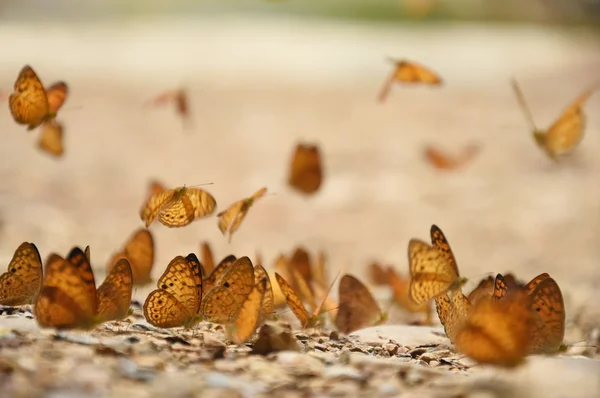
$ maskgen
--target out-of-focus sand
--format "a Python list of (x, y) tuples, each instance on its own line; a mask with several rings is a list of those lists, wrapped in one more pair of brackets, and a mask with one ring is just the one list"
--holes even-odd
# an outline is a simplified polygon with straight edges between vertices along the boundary
[[(585, 108), (589, 119), (585, 138), (575, 158), (556, 165), (536, 148), (508, 83), (511, 76), (518, 77), (540, 128), (548, 126), (571, 100), (600, 76), (599, 40), (546, 29), (448, 25), (431, 28), (399, 24), (399, 28), (230, 18), (222, 20), (141, 21), (128, 25), (5, 25), (0, 28), (0, 42), (5, 43), (0, 71), (0, 86), (8, 92), (22, 64), (31, 63), (45, 83), (65, 78), (73, 91), (59, 118), (66, 126), (66, 155), (58, 161), (36, 151), (36, 135), (13, 123), (6, 106), (0, 117), (4, 143), (0, 147), (1, 262), (6, 265), (17, 245), (24, 240), (35, 242), (45, 258), (52, 250), (64, 254), (74, 245), (91, 245), (94, 266), (102, 271), (108, 258), (141, 223), (138, 214), (150, 178), (157, 178), (173, 186), (214, 182), (206, 188), (217, 198), (219, 209), (265, 185), (275, 194), (257, 201), (230, 245), (217, 229), (214, 216), (178, 230), (152, 225), (158, 246), (156, 276), (173, 256), (198, 251), (200, 240), (209, 239), (220, 258), (229, 252), (253, 256), (257, 249), (270, 264), (277, 254), (299, 244), (328, 252), (331, 267), (362, 274), (368, 259), (382, 259), (405, 271), (407, 241), (414, 236), (427, 240), (431, 223), (441, 226), (453, 246), (462, 274), (475, 280), (496, 272), (513, 271), (526, 281), (540, 272), (549, 272), (563, 288), (570, 318), (583, 302), (591, 302), (600, 280), (600, 93), (591, 99)], [(320, 193), (304, 199), (286, 186), (287, 168), (293, 145), (299, 140), (318, 142), (324, 155), (327, 177)], [(435, 68), (447, 82), (442, 89), (396, 87), (385, 105), (374, 100), (389, 71), (386, 55), (413, 59)], [(483, 151), (465, 170), (455, 173), (439, 173), (422, 160), (422, 145), (432, 142), (451, 151), (471, 142), (482, 143)], [(158, 92), (184, 83), (190, 92), (195, 123), (193, 131), (186, 131), (171, 109), (145, 109), (142, 104)]]

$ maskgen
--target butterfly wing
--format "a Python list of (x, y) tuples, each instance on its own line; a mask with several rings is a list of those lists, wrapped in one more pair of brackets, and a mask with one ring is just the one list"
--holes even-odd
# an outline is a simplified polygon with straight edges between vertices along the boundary
[(376, 301), (368, 289), (356, 277), (349, 275), (345, 275), (340, 279), (339, 290), (339, 307), (335, 323), (337, 328), (343, 333), (348, 334), (356, 330), (385, 321), (385, 317)]
[(98, 322), (104, 322), (122, 319), (128, 315), (132, 295), (133, 279), (131, 267), (129, 261), (125, 258), (121, 258), (111, 268), (106, 278), (97, 290), (98, 314), (97, 318)]
[(261, 310), (263, 307), (264, 297), (266, 290), (266, 279), (262, 279), (259, 283), (256, 284), (239, 309), (235, 317), (233, 324), (229, 326), (229, 333), (234, 343), (239, 345), (245, 343), (255, 331), (262, 321), (261, 320)]
[(157, 194), (152, 195), (147, 201), (143, 207), (140, 213), (140, 217), (145, 223), (146, 229), (152, 223), (161, 211), (165, 204), (171, 201), (175, 194), (175, 190), (167, 190), (161, 192)]
[(68, 95), (68, 87), (66, 83), (61, 81), (55, 83), (46, 89), (46, 93), (47, 97), (49, 113), (54, 114), (58, 112), (65, 102)]
[(13, 257), (8, 266), (8, 271), (0, 276), (0, 304), (3, 305), (15, 306), (28, 304), (32, 303), (34, 299), (41, 287), (43, 271), (42, 270), (42, 264), (38, 249), (33, 243), (23, 242), (15, 251)]
[(51, 254), (46, 262), (45, 276), (41, 290), (34, 303), (34, 313), (38, 324), (42, 327), (61, 329), (90, 329), (96, 324), (97, 305), (95, 284), (92, 270), (84, 254), (79, 248), (74, 248), (69, 256), (70, 262), (55, 254)]
[(296, 317), (300, 322), (303, 328), (309, 327), (313, 326), (311, 320), (311, 316), (304, 306), (304, 305), (290, 284), (282, 277), (277, 273), (275, 273), (275, 276), (281, 291), (283, 294), (288, 305)]
[(248, 257), (240, 257), (225, 273), (215, 287), (210, 290), (202, 300), (201, 311), (206, 321), (223, 324), (229, 324), (233, 322), (240, 307), (244, 302), (255, 286), (254, 277), (254, 268), (251, 261)]
[(299, 144), (296, 148), (292, 159), (288, 181), (289, 185), (293, 188), (305, 194), (309, 195), (315, 193), (321, 187), (323, 176), (322, 164), (320, 152), (318, 147), (313, 145), (307, 145)]
[(46, 92), (42, 84), (34, 70), (29, 65), (25, 65), (21, 70), (14, 84), (14, 92), (9, 97), (9, 107), (14, 120), (19, 124), (24, 124), (29, 125), (29, 129), (33, 129), (41, 124), (49, 114), (49, 107)]
[(53, 156), (60, 157), (64, 153), (63, 140), (63, 136), (64, 132), (63, 125), (54, 119), (44, 122), (38, 142), (38, 148)]

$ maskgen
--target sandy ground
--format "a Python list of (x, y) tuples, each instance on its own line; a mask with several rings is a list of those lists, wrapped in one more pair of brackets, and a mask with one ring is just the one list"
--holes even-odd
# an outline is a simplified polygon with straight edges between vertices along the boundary
[[(369, 259), (380, 259), (406, 270), (406, 244), (411, 237), (427, 238), (431, 223), (441, 226), (451, 243), (463, 274), (475, 281), (491, 273), (512, 271), (525, 281), (542, 272), (549, 272), (563, 288), (569, 321), (583, 310), (591, 322), (600, 322), (595, 291), (599, 283), (600, 233), (600, 95), (593, 96), (585, 108), (589, 118), (585, 139), (573, 158), (554, 165), (535, 145), (508, 83), (511, 76), (518, 77), (540, 128), (549, 125), (572, 99), (600, 77), (599, 40), (579, 32), (552, 31), (530, 28), (451, 25), (430, 28), (408, 25), (399, 27), (236, 19), (219, 20), (140, 21), (126, 25), (2, 25), (0, 41), (6, 44), (0, 69), (0, 86), (8, 92), (22, 64), (31, 63), (45, 83), (65, 78), (73, 91), (59, 118), (66, 124), (66, 155), (58, 161), (36, 151), (35, 135), (14, 124), (8, 110), (0, 113), (3, 141), (0, 147), (0, 261), (6, 264), (19, 242), (34, 241), (45, 258), (52, 250), (64, 254), (74, 245), (91, 245), (93, 262), (100, 275), (108, 258), (141, 223), (138, 214), (150, 178), (157, 178), (172, 186), (214, 183), (206, 188), (216, 197), (220, 209), (265, 185), (276, 195), (266, 196), (253, 208), (230, 245), (220, 234), (212, 217), (179, 230), (153, 225), (158, 250), (155, 274), (159, 275), (173, 256), (198, 251), (200, 240), (210, 240), (219, 258), (229, 253), (252, 256), (258, 249), (269, 265), (276, 255), (299, 244), (327, 251), (332, 270), (341, 269), (361, 275)], [(287, 165), (294, 145), (299, 139), (318, 143), (323, 151), (327, 177), (320, 193), (310, 198), (301, 197), (286, 186)], [(374, 101), (380, 85), (389, 72), (386, 55), (416, 60), (437, 69), (447, 83), (440, 89), (397, 87), (385, 105)], [(473, 142), (482, 144), (483, 152), (463, 170), (453, 173), (438, 172), (422, 160), (422, 147), (429, 142), (451, 151)], [(147, 109), (142, 104), (156, 93), (184, 83), (191, 94), (194, 128), (186, 131), (171, 109)]]

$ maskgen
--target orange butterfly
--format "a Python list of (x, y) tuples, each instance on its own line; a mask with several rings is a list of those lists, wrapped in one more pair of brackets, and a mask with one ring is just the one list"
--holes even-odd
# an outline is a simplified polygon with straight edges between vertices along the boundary
[(203, 277), (205, 277), (212, 273), (215, 267), (213, 255), (212, 250), (208, 242), (206, 241), (201, 244), (201, 262), (202, 266)]
[(61, 329), (90, 329), (106, 321), (124, 318), (128, 315), (132, 292), (132, 278), (131, 269), (127, 260), (123, 259), (111, 269), (104, 282), (96, 289), (94, 275), (87, 255), (80, 248), (76, 247), (71, 250), (66, 260), (55, 254), (51, 254), (46, 262), (45, 273), (41, 289), (34, 303), (34, 314), (38, 323), (42, 327)]
[(126, 258), (130, 263), (132, 271), (134, 284), (141, 286), (148, 284), (152, 282), (151, 273), (155, 258), (154, 239), (151, 232), (147, 229), (141, 228), (133, 232), (123, 248), (112, 257), (108, 264), (109, 273), (113, 265), (121, 258)]
[(316, 145), (298, 144), (293, 155), (288, 181), (289, 185), (293, 188), (305, 194), (309, 195), (314, 193), (321, 187), (323, 176), (322, 163), (319, 149)]
[(404, 277), (398, 274), (392, 267), (387, 267), (388, 283), (391, 287), (392, 291), (392, 296), (395, 303), (410, 312), (415, 313), (424, 313), (426, 318), (423, 324), (431, 324), (432, 320), (432, 315), (431, 308), (428, 302), (418, 305), (417, 305), (409, 298), (410, 277)]
[(451, 156), (431, 146), (427, 146), (424, 151), (424, 156), (428, 162), (438, 169), (443, 170), (454, 170), (459, 168), (471, 161), (475, 155), (480, 151), (480, 146), (472, 145), (464, 148), (458, 156)]
[(207, 192), (197, 188), (188, 188), (184, 186), (159, 192), (151, 196), (143, 207), (140, 213), (140, 217), (145, 223), (146, 228), (158, 217), (159, 221), (164, 225), (168, 227), (182, 227), (188, 225), (197, 218), (209, 216), (213, 213), (216, 207), (216, 200)]
[(358, 279), (351, 275), (346, 274), (342, 277), (339, 287), (339, 307), (337, 315), (335, 319), (335, 324), (338, 330), (345, 334), (367, 327), (382, 324), (387, 321), (387, 314), (382, 312), (377, 302), (373, 297), (369, 290)]
[(489, 297), (484, 297), (474, 306), (470, 310), (463, 325), (456, 334), (454, 341), (457, 350), (480, 363), (508, 367), (513, 367), (522, 363), (526, 355), (532, 332), (535, 326), (531, 305), (531, 298), (526, 289), (518, 288), (509, 293), (501, 300), (493, 300)]
[(199, 262), (195, 254), (191, 253), (187, 257), (177, 256), (171, 261), (157, 283), (158, 288), (150, 293), (144, 303), (143, 309), (146, 320), (151, 324), (157, 327), (165, 328), (180, 327), (191, 328), (203, 319), (200, 311), (203, 289), (203, 281)]
[(64, 153), (63, 142), (63, 135), (64, 129), (62, 124), (55, 119), (51, 119), (43, 123), (41, 133), (38, 142), (38, 148), (53, 156), (60, 157)]
[(32, 130), (48, 120), (55, 117), (58, 111), (65, 101), (68, 92), (67, 85), (63, 82), (55, 83), (46, 90), (35, 72), (29, 65), (25, 65), (21, 70), (14, 84), (14, 91), (9, 97), (9, 107), (14, 120), (19, 124), (23, 124), (28, 125), (28, 130)]
[[(314, 309), (310, 314), (302, 302), (302, 301), (294, 289), (282, 276), (275, 272), (275, 277), (288, 305), (296, 317), (300, 322), (303, 329), (316, 327), (318, 324), (320, 315), (325, 311), (322, 311), (328, 295), (329, 295), (329, 291), (326, 292), (326, 295), (322, 302), (317, 306), (314, 301), (314, 299), (311, 294), (312, 302), (310, 307)], [(329, 289), (330, 291), (333, 286), (333, 282)]]
[(519, 104), (523, 111), (538, 146), (541, 147), (550, 158), (556, 161), (559, 157), (570, 154), (579, 144), (583, 138), (585, 126), (585, 116), (581, 108), (592, 94), (600, 87), (600, 83), (597, 83), (577, 97), (563, 112), (558, 119), (546, 131), (538, 129), (535, 125), (531, 112), (528, 107), (518, 83), (513, 78), (512, 85), (518, 100)]
[[(533, 315), (535, 326), (531, 332), (530, 340), (528, 346), (528, 353), (550, 353), (558, 351), (564, 338), (565, 328), (565, 310), (563, 298), (560, 288), (554, 279), (550, 277), (547, 273), (543, 273), (532, 279), (528, 284), (524, 286), (530, 297), (530, 309)], [(495, 281), (495, 285), (493, 297), (497, 300), (504, 299), (506, 295), (515, 290), (523, 287), (523, 285), (519, 283), (509, 274), (504, 276), (498, 274)]]
[(382, 102), (386, 100), (391, 89), (392, 84), (397, 81), (398, 82), (414, 84), (425, 84), (439, 86), (442, 82), (441, 78), (433, 71), (421, 65), (410, 61), (390, 59), (395, 65), (392, 73), (385, 83), (379, 95), (379, 101)]
[(189, 120), (190, 115), (189, 108), (189, 100), (186, 91), (182, 88), (175, 90), (166, 91), (155, 97), (150, 103), (155, 106), (159, 105), (163, 105), (170, 102), (174, 103), (176, 111), (183, 120)]
[(217, 214), (219, 230), (225, 235), (229, 230), (229, 242), (231, 242), (232, 235), (238, 229), (250, 208), (256, 200), (264, 196), (268, 189), (264, 187), (257, 191), (251, 196), (236, 202), (231, 205), (224, 211)]
[(388, 268), (384, 268), (380, 263), (376, 262), (372, 262), (368, 267), (371, 281), (374, 285), (380, 286), (389, 284), (389, 272)]
[(474, 306), (481, 298), (486, 297), (492, 297), (494, 292), (495, 279), (491, 276), (487, 277), (479, 282), (478, 286), (471, 291), (467, 297), (469, 302)]
[(41, 257), (37, 248), (33, 243), (23, 242), (15, 251), (13, 257), (8, 266), (8, 270), (0, 276), (0, 305), (17, 306), (31, 304), (38, 293), (42, 284), (43, 274)]
[(220, 282), (223, 276), (233, 265), (237, 260), (236, 256), (232, 255), (229, 255), (224, 258), (221, 261), (212, 271), (208, 276), (203, 278), (203, 295), (206, 295), (214, 286)]

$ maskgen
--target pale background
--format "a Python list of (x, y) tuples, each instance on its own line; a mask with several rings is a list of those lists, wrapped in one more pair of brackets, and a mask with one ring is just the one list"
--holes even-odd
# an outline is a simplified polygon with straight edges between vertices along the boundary
[[(217, 229), (214, 215), (181, 229), (169, 229), (157, 223), (151, 227), (157, 243), (156, 277), (174, 255), (198, 252), (200, 241), (209, 239), (219, 258), (231, 253), (253, 256), (258, 249), (269, 267), (276, 255), (300, 244), (327, 252), (332, 270), (344, 269), (362, 276), (368, 260), (379, 259), (406, 271), (406, 244), (412, 236), (427, 240), (432, 222), (445, 231), (464, 275), (476, 281), (490, 273), (513, 271), (524, 280), (548, 271), (562, 286), (571, 319), (585, 302), (592, 311), (600, 275), (600, 94), (594, 95), (584, 109), (589, 118), (585, 139), (573, 158), (555, 165), (535, 145), (508, 83), (512, 75), (519, 79), (539, 127), (547, 127), (578, 94), (600, 78), (600, 35), (587, 27), (598, 21), (598, 2), (579, 2), (585, 7), (558, 12), (537, 3), (511, 13), (480, 1), (460, 1), (454, 9), (439, 1), (428, 15), (395, 9), (391, 1), (347, 3), (283, 1), (177, 2), (169, 9), (161, 2), (90, 2), (84, 7), (76, 1), (4, 1), (0, 7), (0, 41), (3, 45), (0, 67), (0, 86), (6, 95), (23, 64), (31, 64), (46, 85), (64, 78), (72, 92), (58, 119), (66, 125), (66, 155), (58, 161), (35, 149), (37, 134), (15, 124), (5, 104), (0, 116), (2, 143), (0, 147), (0, 262), (7, 264), (15, 248), (24, 240), (36, 243), (44, 259), (52, 251), (65, 255), (73, 245), (90, 246), (99, 281), (109, 257), (137, 227), (143, 226), (138, 214), (150, 179), (156, 178), (172, 186), (215, 183), (205, 188), (216, 197), (220, 209), (266, 185), (273, 194), (258, 201), (229, 245)], [(323, 151), (326, 176), (320, 193), (305, 199), (285, 186), (292, 147), (300, 140), (318, 143)], [(386, 56), (412, 59), (432, 67), (446, 80), (443, 88), (395, 87), (387, 103), (376, 103), (376, 96), (390, 69)], [(441, 173), (423, 161), (421, 150), (429, 142), (451, 151), (473, 142), (483, 145), (482, 153), (462, 171)], [(147, 109), (142, 104), (158, 93), (184, 84), (191, 96), (194, 129), (186, 131), (171, 108)], [(459, 17), (465, 21), (443, 19), (445, 15)]]

